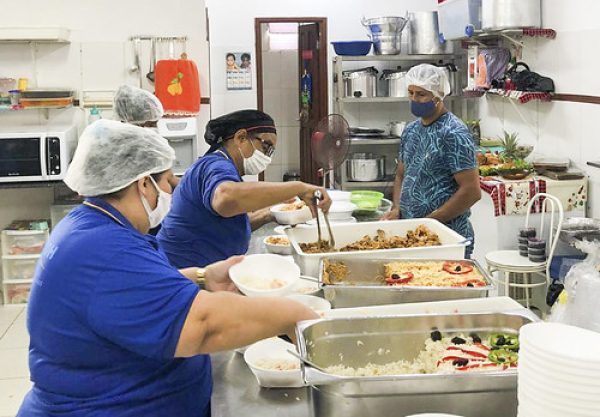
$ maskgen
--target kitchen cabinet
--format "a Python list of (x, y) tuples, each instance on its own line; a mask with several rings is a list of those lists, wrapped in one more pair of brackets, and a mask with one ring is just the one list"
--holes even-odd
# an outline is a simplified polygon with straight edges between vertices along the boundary
[[(438, 64), (453, 64), (457, 66), (460, 76), (456, 79), (460, 83), (459, 90), (466, 85), (466, 54), (444, 54), (442, 55), (377, 55), (355, 56), (336, 56), (333, 60), (333, 110), (347, 119), (351, 127), (364, 127), (384, 129), (386, 132), (382, 138), (357, 138), (351, 136), (348, 159), (355, 153), (368, 152), (385, 156), (385, 176), (383, 180), (369, 182), (349, 181), (347, 173), (346, 161), (336, 170), (335, 179), (342, 189), (378, 189), (390, 197), (392, 192), (396, 168), (400, 138), (388, 135), (390, 121), (408, 122), (415, 120), (409, 110), (409, 97), (387, 97), (383, 89), (385, 81), (378, 78), (378, 91), (376, 97), (346, 97), (343, 76), (344, 71), (373, 66), (380, 72), (395, 69), (400, 66), (406, 72), (410, 67), (423, 63)], [(467, 100), (464, 96), (451, 95), (445, 98), (446, 107), (461, 118), (468, 118)], [(369, 120), (369, 115), (375, 116)]]

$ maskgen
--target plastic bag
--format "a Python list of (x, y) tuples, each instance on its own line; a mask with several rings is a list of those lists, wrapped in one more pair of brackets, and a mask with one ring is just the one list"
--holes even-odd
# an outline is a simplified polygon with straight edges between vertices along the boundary
[(552, 309), (549, 321), (572, 325), (600, 332), (600, 309), (598, 309), (598, 301), (600, 297), (600, 241), (582, 241), (574, 244), (578, 249), (588, 254), (584, 261), (572, 267), (565, 279), (564, 289)]

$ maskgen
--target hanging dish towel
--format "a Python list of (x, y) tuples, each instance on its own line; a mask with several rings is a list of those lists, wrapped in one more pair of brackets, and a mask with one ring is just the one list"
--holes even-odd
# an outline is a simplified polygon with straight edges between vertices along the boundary
[(162, 103), (166, 114), (177, 115), (197, 115), (200, 109), (200, 90), (199, 75), (197, 67), (194, 61), (187, 59), (187, 55), (184, 52), (179, 60), (161, 60), (157, 62), (155, 72), (156, 80), (155, 84), (156, 90), (156, 95)]

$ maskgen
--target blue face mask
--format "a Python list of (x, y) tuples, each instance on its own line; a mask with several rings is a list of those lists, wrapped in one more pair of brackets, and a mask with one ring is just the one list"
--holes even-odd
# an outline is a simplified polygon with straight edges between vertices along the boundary
[(413, 115), (417, 117), (428, 117), (432, 115), (435, 111), (436, 104), (433, 100), (428, 102), (422, 103), (411, 100), (410, 104), (410, 108)]

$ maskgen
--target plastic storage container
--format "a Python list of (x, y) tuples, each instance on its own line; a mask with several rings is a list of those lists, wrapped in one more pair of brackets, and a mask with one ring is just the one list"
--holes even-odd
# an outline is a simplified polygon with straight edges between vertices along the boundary
[(541, 0), (482, 0), (482, 26), (484, 30), (497, 30), (530, 27), (541, 27)]
[(2, 264), (3, 278), (4, 282), (19, 280), (31, 280), (33, 279), (37, 262), (40, 256), (38, 255), (17, 255), (13, 256), (4, 256), (2, 259)]
[(339, 41), (335, 42), (331, 42), (335, 51), (337, 55), (346, 56), (358, 56), (367, 55), (371, 49), (372, 43), (371, 41)]
[(4, 304), (20, 304), (27, 303), (29, 298), (32, 282), (12, 282), (10, 283), (5, 283), (2, 285), (3, 293)]
[(438, 13), (440, 37), (446, 40), (454, 40), (470, 36), (477, 30), (481, 30), (482, 24), (481, 9), (482, 11), (482, 0), (446, 0), (438, 5)]
[(3, 230), (1, 235), (2, 241), (2, 255), (32, 255), (40, 254), (48, 237), (48, 231), (35, 231), (27, 230), (23, 231), (7, 230)]

